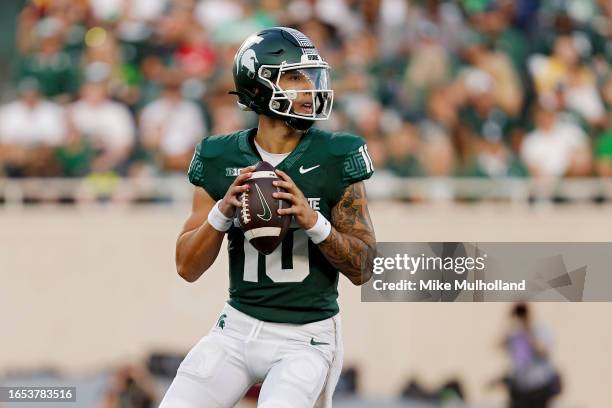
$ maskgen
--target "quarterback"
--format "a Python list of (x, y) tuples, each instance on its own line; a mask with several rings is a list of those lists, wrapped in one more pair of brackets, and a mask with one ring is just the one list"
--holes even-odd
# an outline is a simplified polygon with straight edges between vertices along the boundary
[[(176, 243), (176, 264), (179, 275), (187, 281), (194, 282), (214, 263), (226, 233), (228, 240), (230, 285), (229, 298), (213, 328), (187, 354), (161, 404), (162, 408), (194, 408), (233, 407), (253, 384), (262, 383), (258, 406), (262, 408), (295, 408), (331, 405), (331, 399), (342, 365), (342, 346), (337, 287), (340, 273), (358, 286), (371, 278), (376, 241), (368, 210), (363, 181), (372, 175), (373, 167), (363, 138), (345, 133), (332, 133), (312, 128), (314, 122), (327, 119), (332, 110), (333, 92), (329, 86), (329, 67), (308, 37), (296, 30), (278, 26), (255, 33), (243, 43), (234, 58), (233, 72), (239, 107), (259, 113), (258, 127), (231, 134), (207, 137), (197, 145), (188, 173), (189, 179), (194, 186), (192, 213), (185, 223)], [(269, 255), (262, 255), (251, 245), (233, 219), (240, 202), (240, 194), (249, 188), (244, 183), (253, 175), (255, 164), (263, 159), (275, 166), (278, 177), (274, 184), (283, 190), (272, 195), (289, 203), (278, 213), (293, 217), (290, 229), (279, 247)]]

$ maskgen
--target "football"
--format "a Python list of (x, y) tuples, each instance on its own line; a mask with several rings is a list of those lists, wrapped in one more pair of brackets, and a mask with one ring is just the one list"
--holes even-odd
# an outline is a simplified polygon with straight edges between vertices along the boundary
[(273, 181), (278, 179), (274, 166), (267, 162), (261, 161), (256, 164), (256, 168), (252, 176), (246, 183), (250, 187), (248, 191), (239, 195), (242, 206), (237, 209), (236, 217), (246, 239), (261, 253), (267, 255), (273, 252), (283, 240), (289, 228), (291, 217), (286, 215), (282, 216), (277, 213), (278, 209), (288, 206), (287, 202), (273, 198), (272, 193), (283, 190), (274, 186)]

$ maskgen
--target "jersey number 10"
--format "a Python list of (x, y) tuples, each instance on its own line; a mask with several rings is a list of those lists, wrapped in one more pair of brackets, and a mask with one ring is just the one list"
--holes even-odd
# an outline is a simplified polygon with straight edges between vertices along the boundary
[(244, 249), (245, 259), (243, 280), (251, 282), (258, 282), (258, 272), (259, 256), (265, 257), (265, 273), (274, 283), (289, 282), (302, 282), (309, 275), (308, 238), (303, 229), (290, 229), (279, 247), (275, 249), (272, 253), (266, 256), (260, 254), (248, 241), (244, 240)]

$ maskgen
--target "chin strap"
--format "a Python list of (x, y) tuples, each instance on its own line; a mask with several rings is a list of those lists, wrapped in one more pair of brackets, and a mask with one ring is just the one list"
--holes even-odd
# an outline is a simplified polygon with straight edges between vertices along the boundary
[(286, 124), (291, 127), (297, 130), (304, 131), (308, 130), (314, 123), (314, 121), (304, 119), (290, 118), (282, 118), (284, 119)]
[[(238, 91), (229, 91), (228, 94), (235, 95), (239, 97), (237, 103), (241, 110), (253, 111), (259, 114), (265, 114), (265, 115), (273, 118), (282, 120), (289, 126), (297, 130), (304, 131), (308, 130), (315, 122), (311, 120), (288, 117), (270, 112), (259, 112), (254, 101), (250, 98), (246, 98), (244, 94)], [(243, 100), (249, 100), (248, 106), (241, 102)]]
[[(246, 111), (253, 111), (257, 113), (259, 113), (256, 107), (254, 102), (251, 98), (247, 98), (244, 93), (237, 91), (229, 91), (228, 94), (235, 95), (239, 98), (238, 99), (237, 103), (241, 110)], [(245, 101), (243, 100), (247, 100), (249, 101), (247, 105), (246, 105), (241, 101)]]

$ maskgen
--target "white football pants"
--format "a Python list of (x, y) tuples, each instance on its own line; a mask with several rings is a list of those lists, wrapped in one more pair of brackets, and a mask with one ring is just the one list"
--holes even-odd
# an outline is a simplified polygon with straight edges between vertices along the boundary
[(331, 398), (340, 373), (343, 355), (339, 315), (322, 321), (302, 325), (264, 322), (249, 316), (226, 304), (217, 323), (191, 350), (180, 365), (176, 376), (160, 404), (160, 408), (218, 408), (233, 407), (253, 384), (263, 382), (258, 402), (258, 408), (311, 408), (315, 406), (331, 407)]

